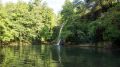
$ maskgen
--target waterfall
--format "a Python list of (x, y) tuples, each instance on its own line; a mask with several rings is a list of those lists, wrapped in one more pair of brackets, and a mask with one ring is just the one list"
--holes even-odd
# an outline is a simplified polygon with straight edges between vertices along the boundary
[(61, 41), (61, 36), (62, 30), (64, 26), (66, 23), (63, 23), (59, 31), (59, 34), (57, 40), (57, 45), (59, 45)]
[(61, 65), (61, 46), (59, 45), (61, 41), (61, 36), (62, 30), (64, 26), (66, 23), (63, 23), (60, 28), (57, 40), (57, 45), (56, 43), (57, 47), (58, 59)]

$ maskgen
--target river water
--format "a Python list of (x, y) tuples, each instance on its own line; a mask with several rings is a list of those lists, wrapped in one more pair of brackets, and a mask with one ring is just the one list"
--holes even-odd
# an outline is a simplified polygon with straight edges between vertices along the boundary
[(22, 46), (6, 47), (0, 47), (0, 67), (120, 67), (120, 52), (117, 50), (113, 50), (98, 48), (85, 48), (84, 46), (84, 48), (73, 46), (66, 46), (52, 45), (48, 46), (50, 45), (33, 45), (29, 46)]

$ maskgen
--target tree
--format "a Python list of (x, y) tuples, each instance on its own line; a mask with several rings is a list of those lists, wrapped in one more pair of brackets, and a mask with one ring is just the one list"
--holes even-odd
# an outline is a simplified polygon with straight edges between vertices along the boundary
[(14, 41), (28, 41), (32, 42), (30, 41), (35, 40), (41, 41), (41, 39), (45, 39), (45, 41), (48, 39), (50, 39), (52, 34), (52, 28), (53, 28), (55, 23), (54, 20), (54, 16), (55, 16), (52, 9), (50, 9), (47, 5), (43, 5), (39, 3), (39, 4), (38, 6), (38, 1), (40, 2), (41, 0), (35, 0), (36, 5), (34, 5), (34, 2), (29, 2), (28, 4), (21, 1), (17, 3), (9, 3), (5, 4), (5, 6), (4, 7), (0, 7), (0, 30), (1, 28), (0, 32), (1, 36), (0, 34), (0, 41), (3, 41), (4, 43)]
[[(113, 22), (117, 24), (115, 25), (111, 24), (112, 22), (113, 23), (112, 19), (109, 18), (113, 18), (116, 15), (113, 10), (115, 10), (115, 12), (117, 12), (116, 10), (119, 10), (118, 6), (117, 8), (115, 7), (117, 3), (117, 1), (115, 0), (87, 0), (83, 1), (77, 0), (73, 0), (73, 2), (71, 2), (71, 4), (67, 3), (71, 1), (65, 1), (65, 3), (63, 7), (63, 10), (61, 12), (62, 18), (62, 22), (67, 22), (67, 23), (64, 28), (63, 31), (63, 37), (64, 35), (67, 37), (64, 37), (65, 40), (73, 42), (82, 43), (92, 42), (96, 43), (102, 41), (112, 41), (110, 42), (115, 41), (110, 39), (113, 39), (118, 40), (120, 39), (116, 37), (119, 37), (119, 33), (118, 31), (119, 29), (115, 27), (119, 27), (116, 25), (119, 25), (119, 24), (115, 22)], [(110, 13), (114, 13), (112, 15), (108, 12), (113, 11)], [(109, 31), (109, 34), (107, 32), (107, 34), (106, 35), (106, 31)], [(108, 27), (112, 27), (110, 28), (108, 30)], [(68, 33), (69, 34), (64, 34), (64, 33)], [(115, 19), (113, 20), (117, 20), (119, 19)], [(111, 35), (109, 37), (108, 35), (109, 35), (110, 34)], [(112, 30), (113, 30), (115, 31), (112, 32)], [(112, 8), (111, 10), (109, 9)], [(110, 30), (111, 32), (111, 34), (110, 33)], [(69, 6), (67, 5), (69, 4)], [(110, 21), (111, 23), (109, 23)], [(111, 38), (112, 37), (114, 38)]]

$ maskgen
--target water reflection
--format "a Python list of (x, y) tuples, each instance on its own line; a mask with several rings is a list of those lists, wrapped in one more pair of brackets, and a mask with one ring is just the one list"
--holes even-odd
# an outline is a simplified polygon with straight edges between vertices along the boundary
[(120, 67), (120, 56), (118, 51), (113, 51), (113, 52), (109, 50), (101, 49), (88, 48), (72, 47), (68, 47), (56, 45), (52, 46), (43, 45), (39, 46), (41, 45), (35, 45), (31, 46), (23, 46), (7, 47), (0, 47), (0, 67)]

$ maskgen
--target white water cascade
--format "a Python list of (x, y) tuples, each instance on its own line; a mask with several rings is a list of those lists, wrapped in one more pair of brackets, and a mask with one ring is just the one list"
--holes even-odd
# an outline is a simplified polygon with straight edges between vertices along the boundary
[(57, 45), (59, 45), (61, 41), (61, 36), (62, 30), (64, 26), (66, 23), (63, 23), (61, 26), (59, 33), (57, 40)]
[(60, 65), (61, 63), (61, 48), (60, 44), (61, 40), (61, 36), (62, 30), (64, 26), (66, 23), (63, 23), (60, 28), (59, 33), (57, 40), (57, 45), (56, 43), (57, 47), (56, 45), (57, 48), (58, 58)]

